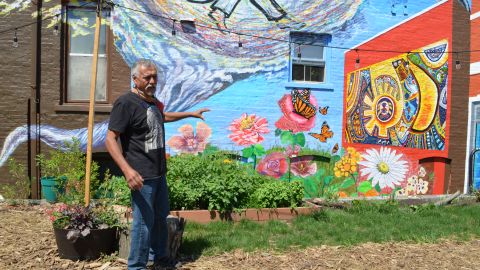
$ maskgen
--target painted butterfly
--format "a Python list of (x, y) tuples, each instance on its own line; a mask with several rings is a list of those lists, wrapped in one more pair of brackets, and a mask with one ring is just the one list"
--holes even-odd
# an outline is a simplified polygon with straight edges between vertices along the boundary
[(326, 142), (328, 138), (332, 138), (333, 134), (333, 131), (330, 130), (330, 128), (326, 122), (327, 121), (324, 121), (321, 128), (321, 133), (307, 133), (321, 142)]
[(306, 89), (301, 90), (299, 89), (293, 89), (291, 93), (292, 99), (292, 103), (294, 108), (294, 112), (308, 119), (312, 118), (316, 113), (316, 107), (310, 103), (310, 90)]
[(319, 111), (322, 115), (326, 115), (328, 112), (328, 110), (329, 106), (328, 106), (321, 108), (319, 106)]
[(339, 148), (339, 146), (337, 142), (332, 149), (332, 154), (334, 154), (338, 152)]

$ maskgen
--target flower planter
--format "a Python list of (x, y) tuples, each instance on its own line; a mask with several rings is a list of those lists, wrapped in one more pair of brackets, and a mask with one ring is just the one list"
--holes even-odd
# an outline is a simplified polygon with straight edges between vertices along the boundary
[(101, 254), (110, 254), (114, 252), (118, 245), (117, 230), (116, 228), (98, 229), (92, 229), (87, 236), (78, 238), (74, 243), (68, 240), (67, 239), (67, 235), (70, 230), (64, 229), (54, 228), (54, 232), (60, 258), (75, 260), (93, 260), (99, 258)]
[(64, 192), (64, 188), (66, 180), (66, 177), (62, 177), (58, 178), (54, 177), (42, 177), (41, 179), (42, 197), (51, 203), (55, 203), (57, 200), (57, 195), (59, 194), (63, 194)]
[(178, 217), (182, 217), (189, 222), (206, 223), (214, 221), (238, 221), (245, 219), (258, 222), (262, 222), (270, 220), (290, 220), (300, 215), (306, 215), (312, 213), (316, 209), (308, 207), (300, 207), (296, 208), (273, 208), (251, 209), (247, 209), (236, 212), (232, 212), (224, 214), (218, 211), (200, 210), (175, 210), (170, 212), (170, 214)]

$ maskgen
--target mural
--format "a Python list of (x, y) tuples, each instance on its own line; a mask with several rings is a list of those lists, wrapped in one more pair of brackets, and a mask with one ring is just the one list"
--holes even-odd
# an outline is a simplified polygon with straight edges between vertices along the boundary
[(404, 54), (399, 56), (353, 72), (347, 75), (347, 91), (345, 133), (347, 142), (356, 143), (401, 146), (422, 149), (444, 150), (447, 107), (448, 59), (448, 42), (443, 40), (412, 53)]
[[(438, 3), (436, 0), (400, 1), (368, 0), (325, 1), (311, 0), (292, 1), (280, 0), (203, 0), (148, 0), (144, 1), (114, 0), (115, 6), (110, 22), (115, 38), (115, 47), (129, 66), (140, 58), (153, 59), (163, 72), (155, 95), (166, 105), (168, 111), (193, 110), (207, 106), (212, 110), (206, 117), (206, 123), (189, 120), (166, 124), (167, 151), (183, 154), (200, 154), (211, 145), (240, 155), (260, 173), (284, 181), (303, 181), (306, 197), (376, 196), (390, 194), (408, 195), (429, 194), (433, 185), (433, 173), (419, 166), (394, 146), (433, 150), (444, 150), (447, 107), (448, 63), (448, 43), (443, 40), (420, 49), (423, 53), (406, 53), (345, 75), (348, 83), (344, 85), (344, 50), (372, 37), (407, 18)], [(288, 41), (291, 31), (296, 31), (331, 34), (330, 48), (325, 47), (325, 83), (315, 86), (305, 84), (293, 87), (285, 87), (289, 77), (291, 45)], [(48, 125), (42, 125), (41, 140), (51, 147), (62, 148), (65, 141), (77, 136), (84, 150), (86, 145), (86, 128), (67, 130)], [(0, 167), (20, 144), (27, 140), (27, 126), (19, 126), (5, 140), (0, 156)], [(94, 133), (94, 148), (103, 147), (108, 122), (95, 124)], [(16, 0), (8, 4), (0, 3), (0, 15), (6, 15), (13, 10), (25, 8), (29, 1)], [(346, 132), (347, 142), (364, 144), (365, 149), (343, 148), (342, 143), (342, 132)], [(179, 20), (194, 20), (195, 32), (184, 32)], [(78, 21), (79, 35), (89, 27)], [(342, 122), (343, 113), (347, 114), (346, 123)], [(468, 8), (470, 1), (463, 1)], [(35, 138), (33, 127), (30, 134)]]

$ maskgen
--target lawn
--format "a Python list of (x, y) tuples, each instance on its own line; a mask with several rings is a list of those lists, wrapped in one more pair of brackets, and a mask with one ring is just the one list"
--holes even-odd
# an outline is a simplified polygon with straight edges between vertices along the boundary
[(246, 251), (263, 250), (270, 250), (285, 251), (313, 246), (328, 245), (344, 245), (348, 246), (371, 242), (377, 243), (402, 241), (416, 243), (426, 242), (430, 243), (445, 239), (468, 240), (480, 237), (480, 205), (436, 207), (432, 205), (421, 206), (401, 207), (394, 203), (385, 203), (371, 204), (360, 202), (351, 208), (345, 210), (325, 209), (308, 216), (302, 216), (288, 223), (276, 221), (272, 221), (265, 223), (255, 223), (250, 221), (234, 222), (215, 222), (204, 225), (193, 223), (187, 223), (181, 251), (185, 255), (213, 255), (238, 249)]

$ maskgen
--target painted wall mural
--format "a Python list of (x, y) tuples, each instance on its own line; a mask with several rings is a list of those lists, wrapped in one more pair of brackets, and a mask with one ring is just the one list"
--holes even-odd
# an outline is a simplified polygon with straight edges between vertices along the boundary
[[(303, 181), (306, 197), (356, 197), (392, 194), (407, 195), (430, 194), (433, 186), (433, 170), (419, 166), (417, 160), (412, 160), (393, 146), (403, 146), (416, 149), (444, 150), (447, 104), (448, 55), (441, 52), (449, 49), (445, 39), (420, 49), (426, 54), (401, 54), (396, 57), (347, 74), (348, 84), (344, 85), (345, 49), (325, 48), (325, 83), (317, 87), (286, 87), (290, 70), (290, 43), (281, 41), (290, 39), (290, 31), (331, 33), (331, 47), (351, 47), (438, 3), (436, 0), (394, 1), (374, 0), (321, 1), (315, 0), (288, 1), (284, 0), (214, 1), (113, 0), (117, 5), (112, 15), (111, 25), (115, 38), (115, 47), (129, 66), (140, 58), (153, 59), (162, 71), (156, 95), (170, 111), (195, 110), (205, 106), (211, 108), (204, 123), (189, 119), (166, 125), (167, 146), (170, 153), (199, 154), (213, 147), (237, 153), (259, 173), (284, 181)], [(67, 130), (45, 124), (42, 128), (41, 140), (51, 147), (62, 148), (65, 141), (77, 136), (84, 150), (86, 145), (86, 128)], [(19, 145), (27, 140), (27, 126), (19, 126), (5, 140), (0, 156), (1, 167)], [(94, 148), (103, 147), (108, 122), (95, 124), (94, 133)], [(192, 19), (196, 22), (195, 33), (184, 32), (180, 24), (147, 13), (178, 19)], [(342, 147), (342, 132), (347, 132), (348, 142), (365, 144), (365, 148)], [(16, 1), (12, 5), (4, 7), (2, 16), (22, 6), (25, 1)], [(235, 35), (229, 31), (250, 35), (260, 35), (269, 39)], [(342, 123), (343, 113), (347, 113), (347, 121)], [(144, 13), (133, 12), (127, 8), (140, 10)], [(33, 127), (30, 134), (35, 137)], [(172, 28), (177, 32), (172, 36)]]
[(444, 150), (447, 107), (448, 64), (448, 43), (445, 39), (437, 43), (424, 47), (413, 53), (403, 54), (396, 57), (353, 72), (347, 75), (347, 91), (345, 132), (347, 143), (358, 143), (399, 146), (423, 149)]

